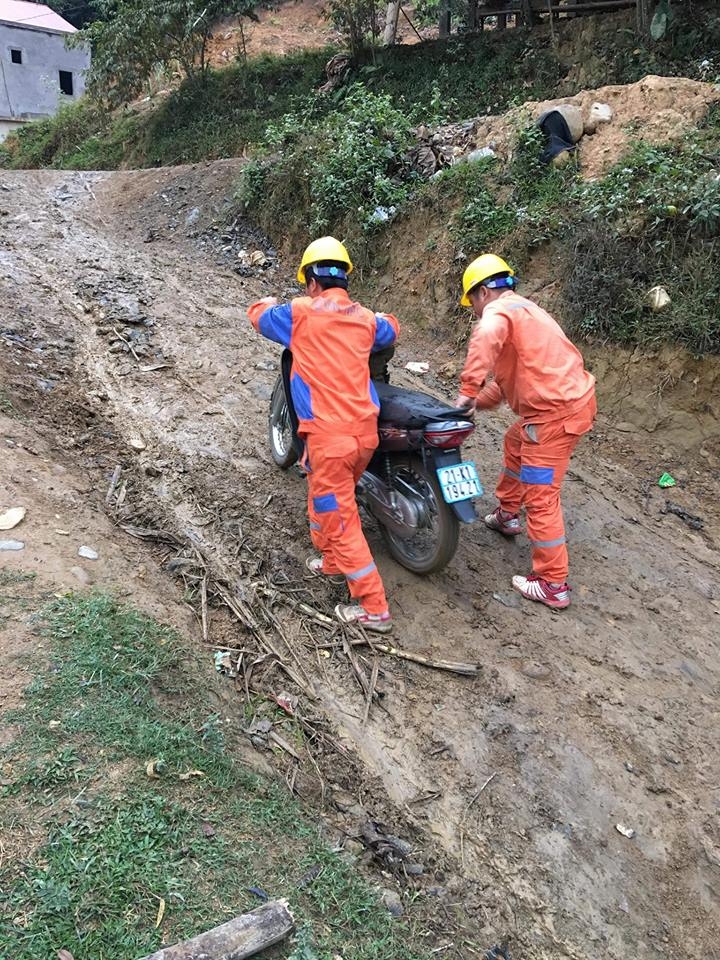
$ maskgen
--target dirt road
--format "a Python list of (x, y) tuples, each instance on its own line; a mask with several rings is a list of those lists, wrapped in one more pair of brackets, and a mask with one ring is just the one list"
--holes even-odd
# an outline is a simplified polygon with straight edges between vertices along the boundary
[[(480, 525), (464, 529), (459, 555), (444, 573), (423, 580), (390, 561), (376, 532), (370, 534), (398, 621), (397, 642), (413, 652), (482, 664), (478, 680), (465, 680), (384, 659), (384, 702), (363, 726), (363, 703), (348, 671), (316, 655), (291, 612), (277, 614), (342, 741), (360, 759), (366, 781), (353, 787), (369, 802), (381, 795), (443, 855), (415, 884), (420, 896), (438, 898), (438, 910), (460, 915), (468, 940), (455, 946), (457, 956), (470, 958), (507, 936), (514, 958), (715, 957), (720, 933), (720, 785), (719, 736), (720, 623), (718, 475), (692, 463), (670, 498), (655, 486), (661, 459), (640, 436), (617, 434), (603, 421), (577, 456), (565, 487), (575, 604), (561, 615), (523, 603), (510, 590), (510, 576), (528, 569), (528, 542), (503, 543)], [(279, 474), (267, 455), (264, 420), (278, 353), (249, 329), (243, 309), (258, 293), (289, 292), (290, 271), (275, 262), (236, 273), (237, 246), (262, 243), (242, 224), (219, 230), (236, 167), (230, 162), (189, 169), (116, 174), (2, 173), (0, 179), (0, 394), (67, 462), (90, 476), (86, 498), (100, 511), (115, 462), (124, 468), (124, 522), (172, 529), (192, 542), (242, 586), (260, 572), (302, 583), (302, 560), (308, 549), (301, 479)], [(483, 419), (469, 448), (490, 491), (498, 469), (504, 415)], [(447, 349), (408, 330), (396, 362), (398, 382), (410, 383), (402, 368), (406, 359), (447, 356)], [(667, 498), (706, 520), (698, 531), (663, 509)], [(317, 607), (329, 611), (335, 589), (312, 585)], [(128, 552), (129, 538), (118, 529), (115, 550)], [(22, 564), (22, 555), (0, 554), (0, 562)], [(59, 550), (53, 539), (25, 549)], [(631, 840), (617, 832), (618, 823), (636, 831)]]

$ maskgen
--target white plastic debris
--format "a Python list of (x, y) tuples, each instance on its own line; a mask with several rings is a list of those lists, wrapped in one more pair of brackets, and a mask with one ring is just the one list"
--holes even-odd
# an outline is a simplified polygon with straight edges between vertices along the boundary
[(491, 147), (486, 146), (475, 150), (474, 150), (467, 154), (465, 158), (466, 162), (474, 162), (483, 159), (496, 157), (496, 153)]
[(406, 363), (405, 369), (412, 373), (421, 374), (425, 374), (429, 372), (430, 366), (429, 362), (411, 362)]
[(25, 543), (20, 541), (12, 540), (0, 540), (0, 551), (19, 551), (24, 549)]
[(635, 835), (635, 830), (618, 823), (616, 827), (617, 832), (628, 839), (632, 839)]
[(16, 507), (8, 510), (0, 515), (0, 530), (4, 531), (12, 529), (18, 525), (22, 521), (26, 514), (26, 509), (22, 507)]
[(143, 438), (139, 436), (134, 436), (129, 439), (129, 444), (132, 449), (138, 452), (142, 452), (146, 449), (147, 445)]
[(396, 213), (396, 206), (385, 207), (383, 206), (377, 206), (369, 219), (369, 223), (384, 223), (390, 220), (392, 216)]
[(662, 286), (658, 285), (650, 289), (646, 296), (646, 302), (653, 312), (659, 313), (670, 305), (671, 299), (666, 289)]
[(78, 556), (88, 560), (98, 560), (99, 555), (96, 551), (89, 547), (82, 545), (78, 550)]
[(614, 114), (612, 107), (608, 103), (594, 102), (591, 106), (589, 115), (591, 120), (598, 124), (608, 123), (612, 121)]

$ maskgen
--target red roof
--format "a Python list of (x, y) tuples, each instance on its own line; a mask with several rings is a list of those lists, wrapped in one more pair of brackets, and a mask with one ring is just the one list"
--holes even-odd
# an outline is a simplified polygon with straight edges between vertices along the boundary
[(58, 32), (69, 33), (77, 32), (75, 27), (70, 24), (54, 11), (44, 4), (33, 3), (26, 0), (0, 0), (0, 21), (32, 29), (42, 30), (47, 29)]

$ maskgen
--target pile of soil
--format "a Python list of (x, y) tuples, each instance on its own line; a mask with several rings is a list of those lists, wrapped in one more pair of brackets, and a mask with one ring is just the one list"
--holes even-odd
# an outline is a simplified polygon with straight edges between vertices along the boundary
[(499, 116), (481, 117), (431, 131), (440, 146), (455, 157), (455, 162), (474, 150), (489, 147), (501, 158), (506, 159), (511, 155), (519, 132), (535, 121), (544, 113), (566, 104), (575, 105), (586, 118), (594, 102), (610, 105), (613, 113), (612, 122), (599, 124), (596, 134), (583, 136), (578, 145), (580, 172), (586, 180), (600, 177), (621, 158), (632, 141), (640, 141), (659, 144), (679, 139), (702, 120), (711, 104), (720, 101), (720, 89), (711, 84), (682, 78), (649, 76), (634, 84), (609, 86), (583, 91), (575, 95), (542, 101), (530, 101)]

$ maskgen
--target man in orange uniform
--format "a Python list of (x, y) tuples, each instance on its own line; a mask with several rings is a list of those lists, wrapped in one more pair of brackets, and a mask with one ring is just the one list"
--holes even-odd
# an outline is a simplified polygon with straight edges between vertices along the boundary
[(334, 611), (342, 623), (357, 623), (374, 632), (387, 633), (393, 628), (383, 584), (362, 531), (355, 496), (355, 487), (377, 447), (379, 401), (369, 373), (370, 354), (388, 349), (396, 340), (400, 328), (395, 317), (374, 313), (350, 299), (347, 290), (352, 264), (345, 246), (330, 236), (313, 241), (305, 252), (296, 279), (307, 287), (307, 295), (280, 306), (274, 298), (262, 299), (247, 310), (256, 331), (292, 350), (291, 392), (299, 423), (299, 433), (305, 442), (308, 477), (308, 507), (312, 540), (321, 555), (307, 558), (306, 565), (313, 575), (345, 575), (354, 604), (339, 604)]
[[(498, 508), (484, 519), (488, 527), (510, 537), (520, 534), (519, 512), (522, 505), (526, 510), (528, 535), (532, 543), (532, 575), (512, 577), (513, 587), (527, 598), (561, 610), (569, 605), (568, 554), (559, 492), (572, 454), (581, 436), (591, 430), (596, 413), (595, 380), (584, 368), (582, 356), (550, 315), (533, 302), (515, 293), (516, 278), (505, 260), (488, 253), (474, 260), (464, 273), (462, 305), (471, 306), (478, 320), (471, 336), (466, 363), (462, 372), (458, 406), (490, 410), (505, 400), (520, 418), (507, 432), (504, 439), (504, 469), (497, 486)], [(490, 372), (495, 378), (488, 382)]]

